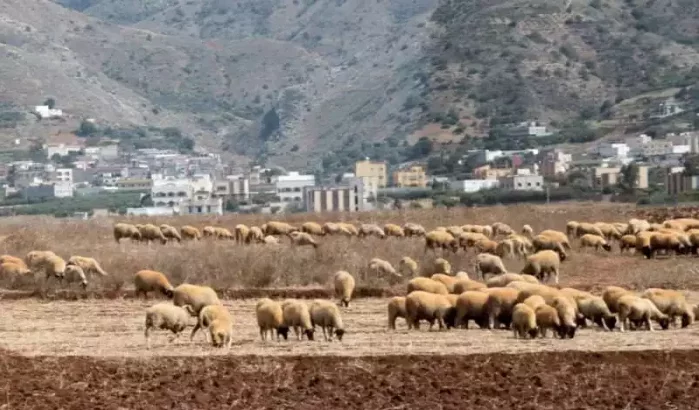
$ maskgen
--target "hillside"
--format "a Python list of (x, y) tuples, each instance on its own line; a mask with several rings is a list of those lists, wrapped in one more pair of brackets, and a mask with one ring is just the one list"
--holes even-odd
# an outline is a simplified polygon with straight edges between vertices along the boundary
[(539, 118), (561, 126), (575, 119), (599, 119), (617, 104), (638, 94), (694, 84), (699, 77), (699, 69), (691, 70), (698, 60), (699, 6), (690, 0), (571, 0), (567, 2), (520, 0), (255, 0), (55, 0), (9, 0), (0, 4), (0, 44), (7, 57), (0, 60), (2, 103), (27, 107), (54, 96), (60, 107), (79, 118), (92, 117), (120, 126), (143, 125), (179, 128), (205, 148), (225, 151), (233, 157), (264, 158), (277, 165), (313, 168), (340, 153), (347, 158), (388, 152), (406, 137), (411, 143), (421, 136), (436, 136), (447, 141), (488, 134), (489, 126)]

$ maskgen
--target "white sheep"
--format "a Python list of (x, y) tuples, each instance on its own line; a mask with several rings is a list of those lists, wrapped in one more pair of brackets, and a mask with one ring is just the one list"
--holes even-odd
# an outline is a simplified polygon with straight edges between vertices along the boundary
[(395, 322), (398, 317), (406, 318), (406, 309), (405, 305), (406, 301), (406, 297), (398, 296), (390, 299), (387, 305), (388, 317), (388, 328), (394, 330), (396, 329)]
[(499, 256), (487, 253), (481, 253), (476, 256), (475, 267), (477, 273), (480, 274), (481, 278), (485, 278), (485, 274), (503, 274), (507, 273), (507, 271), (502, 260)]
[(293, 328), (295, 334), (298, 340), (302, 340), (302, 335), (305, 335), (308, 339), (310, 341), (314, 340), (314, 331), (308, 307), (306, 303), (296, 300), (287, 300), (282, 303), (284, 321), (284, 325), (289, 328)]
[(174, 336), (170, 341), (174, 340), (189, 324), (189, 320), (191, 311), (189, 306), (179, 307), (167, 302), (163, 302), (152, 306), (146, 310), (145, 327), (145, 336), (148, 348), (150, 348), (150, 329), (161, 329), (173, 331)]
[(341, 341), (345, 332), (339, 308), (335, 304), (325, 300), (314, 300), (310, 307), (311, 322), (313, 327), (320, 326), (323, 332), (324, 337), (326, 341), (332, 341), (333, 333), (337, 336), (338, 340)]
[(334, 284), (335, 296), (340, 299), (340, 303), (346, 307), (348, 306), (355, 288), (355, 281), (352, 275), (345, 271), (337, 271), (334, 276)]
[(580, 314), (592, 321), (604, 329), (609, 331), (613, 330), (616, 324), (617, 320), (616, 316), (612, 313), (603, 298), (595, 296), (588, 297), (576, 300)]
[(185, 283), (178, 286), (173, 290), (173, 303), (178, 306), (190, 305), (195, 315), (198, 316), (203, 308), (210, 305), (222, 305), (215, 291), (211, 288), (207, 286), (203, 286), (188, 284)]
[(284, 324), (283, 312), (281, 304), (268, 298), (262, 298), (256, 305), (256, 316), (260, 332), (261, 340), (266, 340), (268, 331), (273, 338), (273, 334), (276, 330), (277, 341), (281, 335), (286, 341), (288, 337), (288, 328)]
[(536, 315), (533, 309), (523, 303), (519, 303), (513, 307), (512, 314), (512, 328), (514, 333), (514, 337), (525, 339), (528, 335), (533, 339), (535, 338), (538, 332), (536, 317)]
[(645, 323), (649, 331), (653, 331), (651, 320), (657, 321), (665, 331), (669, 326), (670, 321), (668, 316), (662, 313), (651, 300), (630, 294), (625, 294), (618, 299), (619, 318), (621, 331), (624, 332), (628, 326), (627, 320), (637, 323)]

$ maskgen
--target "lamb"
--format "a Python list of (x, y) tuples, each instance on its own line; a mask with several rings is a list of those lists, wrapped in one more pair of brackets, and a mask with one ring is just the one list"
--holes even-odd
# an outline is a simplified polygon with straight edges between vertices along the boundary
[(634, 293), (626, 289), (620, 287), (614, 286), (608, 286), (603, 292), (602, 298), (609, 308), (610, 312), (615, 313), (619, 313), (618, 303), (620, 298), (625, 295)]
[(523, 226), (521, 232), (525, 237), (531, 238), (534, 236), (534, 232), (532, 227), (530, 225), (526, 224), (524, 225)]
[(480, 275), (481, 278), (485, 278), (485, 274), (493, 274), (498, 275), (508, 273), (504, 265), (504, 264), (499, 256), (487, 253), (481, 253), (476, 256), (475, 267), (476, 272)]
[(172, 226), (167, 224), (160, 224), (159, 228), (164, 236), (167, 240), (176, 240), (178, 243), (181, 242), (182, 238), (180, 234), (175, 227)]
[(421, 225), (413, 223), (406, 223), (403, 227), (404, 232), (406, 237), (420, 237), (425, 236), (426, 232), (425, 228)]
[(534, 252), (538, 252), (544, 250), (548, 250), (555, 251), (559, 256), (560, 261), (564, 261), (567, 256), (564, 247), (561, 242), (547, 235), (539, 234), (532, 239), (533, 246)]
[(546, 304), (542, 304), (534, 308), (537, 326), (539, 330), (539, 334), (542, 338), (546, 337), (548, 329), (551, 329), (555, 333), (560, 333), (561, 323), (557, 309)]
[(488, 318), (487, 303), (489, 295), (487, 293), (476, 291), (467, 291), (462, 293), (457, 297), (456, 306), (456, 316), (454, 326), (468, 328), (469, 320), (474, 320), (480, 328), (486, 328), (488, 325)]
[(434, 262), (434, 272), (432, 273), (436, 273), (451, 274), (451, 264), (445, 259), (441, 258), (437, 258)]
[(419, 274), (419, 268), (417, 262), (411, 258), (406, 256), (400, 260), (399, 265), (399, 272), (403, 275), (413, 277)]
[(405, 319), (406, 317), (406, 309), (405, 304), (406, 298), (398, 296), (390, 299), (387, 305), (388, 317), (388, 328), (392, 330), (396, 330), (395, 324), (396, 318), (401, 317)]
[(308, 307), (306, 303), (296, 300), (287, 300), (282, 305), (284, 321), (284, 325), (288, 328), (293, 328), (295, 334), (298, 340), (302, 340), (302, 335), (305, 335), (309, 341), (314, 340), (314, 331)]
[(492, 277), (486, 282), (487, 287), (506, 287), (509, 283), (517, 281), (521, 281), (535, 284), (539, 283), (537, 279), (533, 276), (529, 275), (524, 275), (513, 273), (505, 273)]
[(385, 235), (394, 237), (398, 237), (400, 238), (405, 237), (405, 233), (402, 227), (398, 225), (389, 223), (384, 225), (384, 231)]
[(560, 320), (559, 333), (560, 338), (563, 339), (567, 337), (572, 339), (574, 337), (577, 327), (576, 318), (577, 320), (577, 304), (571, 299), (562, 295), (554, 298), (552, 305), (558, 313), (558, 316)]
[(669, 326), (670, 321), (669, 317), (660, 311), (651, 300), (634, 295), (629, 294), (625, 294), (618, 299), (619, 318), (620, 324), (620, 329), (623, 333), (628, 326), (627, 319), (633, 322), (641, 322), (645, 323), (649, 331), (653, 331), (651, 320), (656, 320), (663, 330), (666, 330)]
[(519, 338), (526, 339), (528, 334), (533, 340), (538, 333), (536, 314), (530, 307), (520, 302), (519, 304), (515, 305), (512, 311), (512, 326), (515, 338)]
[(558, 284), (559, 278), (560, 261), (559, 254), (551, 250), (543, 250), (527, 257), (526, 264), (520, 273), (531, 275), (543, 281), (548, 276), (549, 279), (553, 274), (555, 284)]
[(297, 231), (299, 229), (289, 224), (284, 222), (275, 221), (271, 221), (264, 225), (263, 226), (263, 233), (266, 235), (287, 235), (293, 232)]
[(205, 333), (207, 337), (207, 342), (211, 343), (215, 347), (221, 347), (226, 346), (229, 350), (232, 344), (233, 328), (233, 320), (229, 311), (222, 305), (206, 305), (199, 313), (197, 322), (190, 336), (191, 341), (199, 328), (208, 329), (208, 333)]
[(443, 274), (438, 273), (431, 276), (430, 279), (441, 283), (445, 285), (449, 293), (454, 293), (454, 285), (460, 280), (455, 277)]
[(291, 240), (291, 244), (294, 246), (311, 246), (315, 249), (318, 248), (319, 244), (310, 234), (303, 232), (299, 232), (295, 231), (288, 234), (288, 235)]
[(368, 266), (370, 270), (380, 274), (385, 275), (391, 278), (400, 278), (401, 276), (393, 267), (388, 261), (383, 260), (379, 258), (374, 258), (370, 260), (370, 261)]
[(260, 336), (263, 341), (266, 341), (268, 331), (272, 338), (275, 331), (278, 342), (281, 335), (286, 341), (288, 337), (288, 328), (284, 324), (283, 312), (281, 304), (268, 298), (264, 298), (259, 300), (256, 306), (256, 314), (258, 325), (260, 329)]
[(487, 310), (489, 315), (488, 326), (489, 329), (496, 329), (500, 327), (500, 324), (504, 324), (508, 329), (512, 320), (512, 310), (517, 301), (520, 292), (516, 289), (510, 288), (488, 288), (487, 292), (489, 296), (487, 303)]
[(453, 327), (453, 322), (456, 315), (456, 308), (446, 296), (422, 291), (415, 291), (408, 294), (406, 298), (406, 319), (409, 329), (419, 329), (419, 320), (427, 320), (430, 325), (430, 331), (432, 328), (436, 320), (440, 330), (446, 328)]
[(136, 273), (134, 277), (135, 295), (137, 299), (142, 292), (146, 299), (148, 296), (148, 292), (154, 291), (155, 292), (160, 292), (169, 298), (173, 297), (174, 289), (165, 275), (160, 272), (149, 270), (141, 270)]
[(115, 239), (118, 244), (122, 238), (126, 238), (137, 241), (141, 240), (141, 234), (138, 228), (132, 224), (120, 223), (116, 223), (113, 228), (113, 234)]
[(139, 230), (141, 235), (141, 239), (149, 243), (153, 241), (158, 240), (163, 244), (167, 244), (167, 239), (162, 232), (159, 227), (152, 224), (146, 224), (141, 226)]
[[(236, 225), (234, 230), (235, 234), (235, 239), (238, 244), (249, 243), (250, 241), (250, 228), (247, 226), (243, 224), (239, 224), (237, 225)], [(262, 235), (261, 231), (259, 235)]]
[(326, 341), (332, 341), (333, 337), (333, 330), (339, 341), (341, 341), (345, 332), (339, 308), (331, 302), (324, 300), (314, 300), (311, 305), (310, 309), (311, 321), (313, 328), (317, 325), (321, 327), (324, 337)]
[(641, 295), (642, 298), (648, 299), (653, 302), (658, 309), (663, 313), (669, 316), (671, 323), (676, 323), (676, 318), (680, 316), (682, 328), (689, 326), (694, 322), (695, 317), (692, 305), (688, 304), (684, 296), (681, 292), (673, 290), (654, 288), (648, 288)]
[(604, 237), (599, 236), (592, 234), (584, 234), (580, 239), (580, 244), (581, 248), (595, 248), (596, 251), (598, 251), (600, 247), (609, 252), (612, 248)]
[(301, 225), (301, 232), (311, 235), (322, 236), (326, 235), (325, 234), (325, 233), (322, 226), (319, 224), (315, 222), (306, 222)]
[(185, 283), (178, 286), (173, 291), (173, 303), (178, 306), (190, 305), (194, 314), (199, 315), (203, 308), (210, 305), (222, 305), (216, 293), (211, 287), (195, 285)]
[(616, 317), (609, 309), (603, 298), (595, 296), (584, 298), (577, 300), (578, 310), (584, 317), (592, 321), (604, 329), (610, 331), (614, 329), (617, 321)]
[(251, 227), (250, 227), (247, 238), (246, 239), (246, 243), (250, 244), (251, 243), (262, 243), (264, 240), (265, 235), (260, 227), (255, 226)]
[(355, 281), (352, 275), (345, 271), (337, 271), (334, 276), (334, 284), (335, 296), (340, 299), (340, 304), (348, 308), (355, 286)]
[(451, 250), (455, 253), (458, 249), (458, 242), (452, 235), (447, 232), (434, 230), (430, 232), (425, 235), (425, 243), (426, 245), (425, 250), (429, 249), (434, 250), (438, 249)]
[(182, 239), (187, 240), (200, 240), (202, 236), (201, 237), (201, 233), (196, 227), (188, 225), (187, 225), (180, 227), (180, 235)]
[(157, 329), (170, 330), (174, 335), (171, 341), (179, 335), (189, 324), (190, 312), (187, 310), (188, 306), (183, 307), (179, 307), (167, 302), (161, 302), (146, 309), (145, 328), (145, 336), (148, 350), (150, 347), (150, 333), (151, 329)]
[(93, 258), (89, 257), (75, 256), (71, 256), (68, 261), (66, 265), (76, 265), (80, 267), (84, 271), (87, 273), (96, 273), (102, 276), (108, 276), (107, 272), (102, 269), (101, 265)]
[(386, 236), (382, 228), (374, 224), (362, 224), (359, 229), (358, 236), (362, 238), (369, 236), (375, 236), (379, 238), (384, 239)]
[(417, 277), (410, 280), (407, 285), (407, 292), (410, 293), (416, 291), (420, 291), (437, 294), (445, 295), (449, 293), (447, 287), (442, 283), (429, 278)]
[(79, 282), (84, 289), (86, 289), (88, 284), (85, 273), (81, 267), (77, 265), (67, 265), (64, 272), (64, 277), (68, 284), (73, 283)]

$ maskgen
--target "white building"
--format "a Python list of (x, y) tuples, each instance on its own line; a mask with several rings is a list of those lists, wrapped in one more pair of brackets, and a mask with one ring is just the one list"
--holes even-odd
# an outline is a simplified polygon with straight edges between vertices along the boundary
[(549, 136), (553, 134), (548, 130), (546, 126), (538, 125), (537, 122), (524, 122), (508, 130), (508, 134), (511, 136), (519, 136), (540, 137)]
[(472, 180), (453, 181), (449, 182), (450, 189), (456, 191), (470, 193), (476, 192), (481, 190), (488, 189), (497, 188), (499, 185), (499, 181), (492, 179), (470, 179)]
[(41, 119), (59, 118), (63, 116), (63, 113), (61, 109), (52, 109), (45, 105), (35, 106), (35, 113), (37, 113)]
[(625, 143), (601, 143), (593, 150), (598, 154), (603, 157), (610, 158), (625, 158), (629, 155), (630, 151), (630, 147)]
[(61, 144), (48, 144), (45, 146), (47, 153), (47, 159), (51, 159), (54, 155), (58, 155), (62, 157), (68, 156), (72, 153), (78, 154), (83, 148), (78, 145), (72, 145), (60, 143)]
[(194, 199), (182, 201), (179, 206), (180, 214), (185, 215), (210, 214), (223, 215), (223, 202), (222, 198), (207, 198), (205, 199)]
[(57, 198), (65, 198), (74, 196), (74, 187), (72, 182), (67, 181), (55, 182), (53, 186), (54, 192), (54, 196)]
[(133, 216), (171, 216), (175, 214), (173, 207), (139, 207), (137, 208), (127, 208), (126, 213)]
[(296, 172), (289, 172), (287, 175), (279, 176), (276, 182), (276, 192), (281, 202), (299, 202), (303, 201), (303, 191), (305, 187), (311, 187), (315, 186), (315, 179), (314, 175), (303, 175)]
[(335, 185), (307, 187), (304, 190), (305, 203), (307, 212), (359, 212), (365, 210), (366, 201), (364, 201), (363, 188), (363, 180), (360, 178), (348, 178), (347, 183)]
[(164, 179), (154, 179), (151, 191), (153, 203), (156, 207), (175, 206), (179, 205), (183, 201), (193, 198), (193, 188), (188, 179), (162, 178)]
[(544, 188), (543, 176), (539, 175), (512, 175), (514, 176), (503, 177), (499, 179), (500, 184), (503, 189), (530, 191), (542, 191)]
[(672, 142), (675, 146), (682, 145), (689, 145), (689, 153), (695, 154), (699, 152), (699, 132), (694, 131), (692, 132), (687, 132), (676, 134), (672, 133), (667, 135), (666, 139)]

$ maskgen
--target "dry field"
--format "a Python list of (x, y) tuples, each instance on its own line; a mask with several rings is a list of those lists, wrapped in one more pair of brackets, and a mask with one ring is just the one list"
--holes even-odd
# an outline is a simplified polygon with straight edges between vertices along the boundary
[[(396, 332), (386, 331), (385, 295), (402, 294), (405, 285), (370, 275), (365, 264), (374, 256), (396, 263), (405, 254), (426, 265), (434, 258), (420, 239), (324, 239), (320, 249), (292, 249), (285, 243), (278, 247), (237, 246), (230, 242), (207, 242), (160, 245), (115, 244), (110, 230), (115, 220), (71, 221), (48, 218), (13, 218), (0, 220), (0, 253), (23, 255), (31, 249), (50, 249), (62, 256), (79, 255), (96, 257), (110, 274), (107, 279), (93, 278), (87, 291), (61, 289), (42, 283), (0, 282), (0, 368), (0, 409), (131, 409), (274, 408), (411, 409), (512, 408), (535, 409), (695, 409), (699, 370), (699, 323), (685, 329), (650, 332), (609, 333), (593, 328), (580, 330), (574, 339), (515, 340), (508, 330), (407, 331), (401, 318)], [(167, 332), (154, 332), (151, 349), (146, 351), (143, 333), (144, 309), (155, 301), (132, 300), (130, 290), (133, 273), (146, 268), (165, 271), (175, 284), (186, 281), (211, 285), (227, 297), (224, 302), (234, 315), (236, 333), (231, 351), (207, 348), (201, 333), (190, 343), (188, 331), (170, 344)], [(342, 313), (347, 331), (344, 342), (324, 342), (319, 328), (317, 341), (261, 342), (254, 317), (255, 298), (265, 295), (276, 297), (330, 297), (328, 279), (338, 269), (346, 269), (357, 276), (360, 296)], [(561, 268), (561, 284), (596, 291), (611, 283), (638, 289), (654, 286), (687, 290), (691, 302), (699, 302), (699, 275), (694, 258), (682, 257), (645, 261), (639, 256), (618, 254), (617, 249), (612, 253), (574, 252)], [(580, 204), (565, 206), (520, 206), (359, 215), (363, 222), (418, 222), (430, 228), (440, 225), (504, 222), (517, 229), (527, 222), (536, 230), (564, 228), (566, 221), (624, 221), (639, 214), (636, 208), (616, 205)], [(265, 221), (258, 216), (228, 216), (217, 218), (156, 218), (149, 222), (234, 227), (238, 222), (257, 226)], [(446, 254), (455, 269), (472, 272), (473, 254)], [(505, 261), (511, 272), (521, 269), (522, 261)], [(310, 215), (292, 215), (291, 222), (305, 221)], [(338, 216), (330, 215), (315, 221), (338, 220)]]

